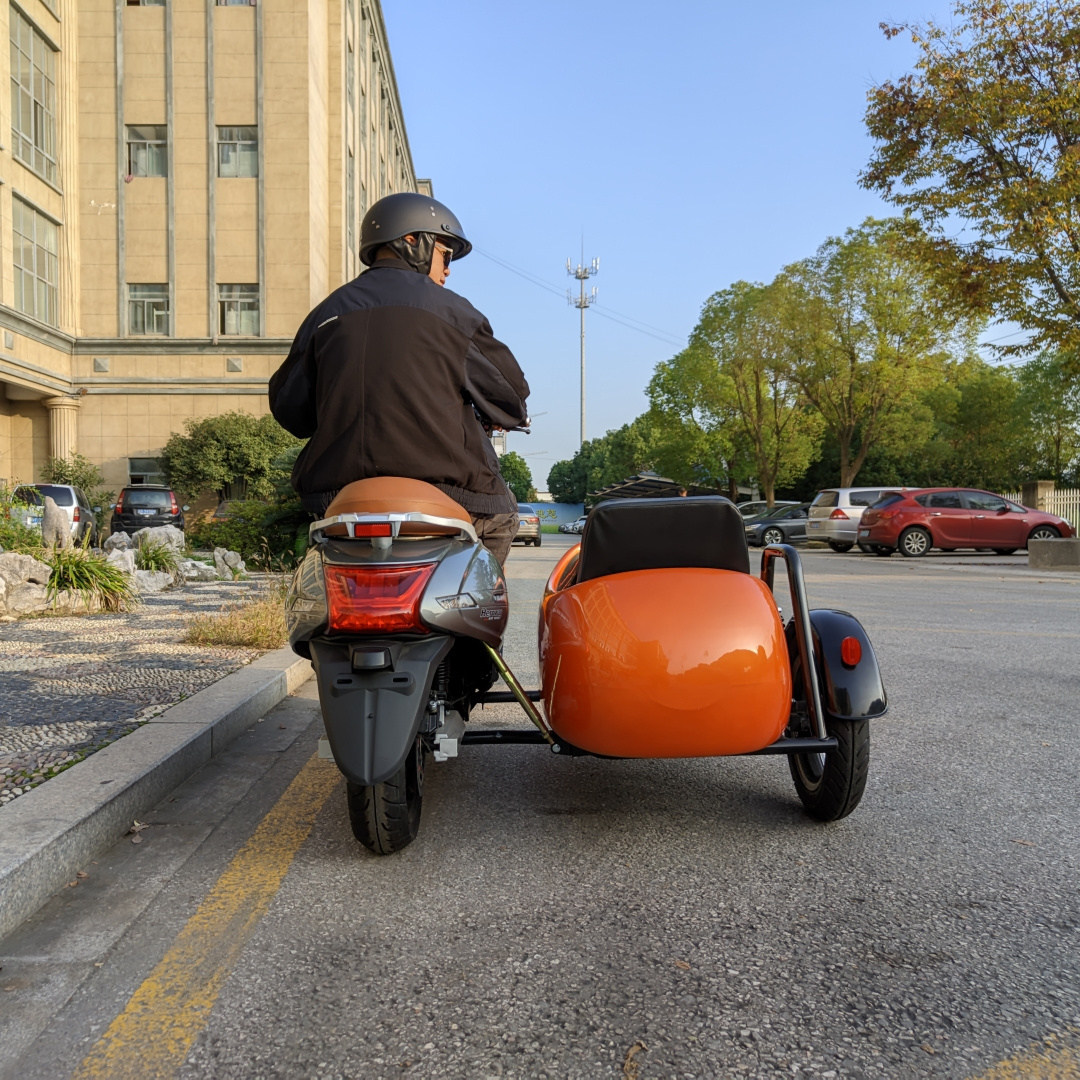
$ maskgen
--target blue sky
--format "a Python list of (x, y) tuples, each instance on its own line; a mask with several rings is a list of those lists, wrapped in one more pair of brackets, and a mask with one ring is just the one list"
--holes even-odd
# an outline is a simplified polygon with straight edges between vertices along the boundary
[[(707, 296), (739, 279), (768, 281), (786, 264), (812, 253), (824, 239), (889, 208), (856, 184), (871, 145), (862, 125), (866, 91), (875, 83), (909, 70), (915, 51), (906, 35), (886, 42), (879, 22), (947, 18), (950, 6), (871, 0), (640, 3), (635, 0), (523, 3), (487, 0), (382, 0), (416, 173), (433, 178), (435, 194), (458, 214), (477, 250), (454, 268), (449, 284), (481, 309), (521, 362), (532, 388), (533, 435), (510, 435), (510, 446), (527, 456), (537, 485), (544, 488), (549, 466), (578, 448), (579, 313), (565, 301), (567, 256), (601, 257), (598, 304), (587, 316), (588, 434), (591, 438), (629, 421), (646, 408), (645, 388), (655, 366), (682, 347)], [(550, 292), (500, 265), (483, 252), (550, 286)], [(624, 325), (627, 316), (652, 328), (650, 337)]]

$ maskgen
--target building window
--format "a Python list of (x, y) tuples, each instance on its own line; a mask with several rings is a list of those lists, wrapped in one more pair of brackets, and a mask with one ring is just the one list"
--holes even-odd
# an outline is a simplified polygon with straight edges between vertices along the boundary
[(168, 286), (164, 284), (132, 284), (128, 283), (128, 332), (133, 335), (167, 335), (169, 331), (169, 309)]
[(259, 331), (259, 286), (255, 284), (218, 284), (219, 302), (219, 334), (224, 335), (257, 335)]
[(57, 225), (17, 197), (12, 199), (13, 223), (14, 305), (18, 310), (44, 323), (54, 326), (58, 325), (58, 229)]
[(167, 130), (166, 125), (131, 125), (126, 128), (127, 145), (128, 175), (134, 177), (166, 177), (168, 161)]
[(217, 127), (218, 138), (218, 177), (258, 177), (258, 130), (255, 126), (237, 127)]
[(45, 39), (18, 9), (12, 6), (10, 10), (11, 54), (12, 132), (14, 156), (38, 175), (55, 184), (57, 179), (55, 109), (55, 54)]
[(129, 483), (133, 485), (162, 485), (166, 483), (164, 475), (157, 459), (147, 458), (129, 458)]
[(216, 0), (216, 6), (256, 6), (256, 0)]
[(166, 0), (126, 0), (127, 6), (157, 6), (164, 7)]

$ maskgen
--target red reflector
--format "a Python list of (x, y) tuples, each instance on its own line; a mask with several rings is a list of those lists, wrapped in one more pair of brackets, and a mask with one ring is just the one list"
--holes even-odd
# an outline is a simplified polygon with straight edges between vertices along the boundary
[(387, 521), (386, 523), (366, 524), (357, 524), (353, 525), (353, 533), (354, 537), (363, 537), (392, 536), (392, 525)]
[(843, 639), (841, 645), (841, 657), (843, 664), (849, 667), (854, 667), (860, 662), (862, 655), (862, 649), (861, 644), (857, 638), (849, 636)]
[(399, 566), (359, 567), (325, 566), (330, 630), (359, 633), (428, 632), (419, 619), (419, 604), (424, 590), (437, 564)]
[(849, 516), (841, 509), (838, 508), (833, 510), (830, 515), (830, 519), (839, 520), (849, 520)]

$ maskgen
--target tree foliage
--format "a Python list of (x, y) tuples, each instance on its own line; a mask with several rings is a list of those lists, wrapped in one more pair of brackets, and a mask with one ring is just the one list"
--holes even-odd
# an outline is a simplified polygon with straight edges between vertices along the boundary
[(228, 412), (217, 416), (186, 420), (186, 435), (173, 434), (157, 458), (169, 483), (185, 495), (193, 498), (207, 490), (214, 491), (219, 499), (271, 498), (282, 475), (274, 460), (299, 443), (268, 414), (260, 417), (240, 412)]
[(840, 237), (827, 240), (813, 257), (787, 268), (774, 285), (785, 294), (785, 337), (790, 376), (816, 410), (839, 446), (840, 485), (852, 485), (872, 447), (924, 442), (932, 433), (932, 416), (921, 404), (921, 393), (941, 380), (945, 361), (974, 349), (975, 324), (951, 312), (926, 270), (911, 256), (901, 224), (894, 220), (870, 221)]
[(518, 502), (527, 502), (536, 498), (536, 490), (534, 486), (531, 471), (527, 462), (521, 455), (514, 451), (507, 451), (500, 459), (500, 473), (510, 488)]
[(881, 25), (889, 38), (907, 31), (920, 53), (913, 72), (870, 90), (865, 122), (877, 145), (860, 183), (883, 194), (924, 226), (929, 236), (921, 248), (957, 295), (984, 312), (992, 311), (1032, 332), (1030, 342), (1008, 348), (1018, 352), (1040, 345), (1073, 354), (1080, 350), (1080, 6), (1072, 0), (957, 0), (952, 24)]
[(644, 416), (599, 438), (586, 441), (574, 455), (572, 459), (556, 462), (549, 471), (548, 487), (554, 501), (565, 503), (582, 503), (589, 493), (643, 471), (651, 470), (654, 466), (654, 432), (649, 416)]

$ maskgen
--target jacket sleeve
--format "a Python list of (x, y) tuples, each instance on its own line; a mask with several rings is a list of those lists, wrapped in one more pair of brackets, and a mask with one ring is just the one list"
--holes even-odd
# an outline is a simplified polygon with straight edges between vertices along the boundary
[(271, 412), (280, 425), (297, 438), (307, 438), (313, 435), (317, 426), (316, 394), (317, 368), (314, 353), (314, 335), (309, 330), (310, 317), (298, 332), (287, 358), (271, 378), (269, 384), (269, 399)]
[(515, 358), (509, 349), (494, 337), (486, 318), (471, 339), (465, 362), (465, 390), (475, 406), (490, 422), (499, 427), (512, 428), (524, 425), (528, 419), (526, 400), (530, 392), (528, 384)]

